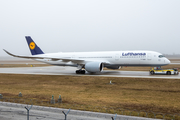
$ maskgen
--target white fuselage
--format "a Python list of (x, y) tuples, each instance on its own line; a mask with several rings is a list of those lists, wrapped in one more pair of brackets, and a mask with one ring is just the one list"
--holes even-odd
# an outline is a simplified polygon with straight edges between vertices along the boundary
[[(77, 67), (78, 65), (82, 65), (87, 63), (90, 62), (95, 61), (104, 63), (104, 65), (105, 67), (109, 65), (112, 66), (161, 66), (170, 64), (170, 61), (165, 57), (161, 54), (157, 52), (151, 51), (108, 51), (106, 52), (80, 52), (54, 53), (45, 54), (39, 55), (35, 55), (38, 56), (45, 57), (49, 57), (49, 59), (37, 59), (35, 60), (54, 65), (65, 66), (73, 66)], [(50, 58), (58, 58), (71, 59), (74, 61), (58, 60), (54, 60)], [(75, 61), (76, 60), (78, 61)]]

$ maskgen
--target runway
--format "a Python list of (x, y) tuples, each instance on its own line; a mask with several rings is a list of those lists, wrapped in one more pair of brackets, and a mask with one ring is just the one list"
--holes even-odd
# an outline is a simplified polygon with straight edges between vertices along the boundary
[(150, 76), (149, 71), (127, 71), (109, 70), (105, 70), (99, 73), (94, 74), (86, 73), (85, 75), (75, 74), (75, 71), (78, 69), (74, 67), (70, 67), (54, 66), (48, 66), (46, 67), (27, 67), (9, 68), (0, 68), (0, 73), (20, 74), (30, 74), (47, 75), (64, 75), (81, 76), (93, 76), (110, 77), (125, 77), (142, 78), (156, 78), (173, 79), (180, 79), (180, 75), (151, 75)]

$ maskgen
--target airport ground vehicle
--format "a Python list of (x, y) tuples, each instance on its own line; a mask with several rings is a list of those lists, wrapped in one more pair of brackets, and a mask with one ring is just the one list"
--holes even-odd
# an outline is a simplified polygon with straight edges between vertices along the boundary
[(150, 72), (151, 75), (157, 74), (161, 74), (172, 75), (178, 75), (179, 74), (178, 69), (179, 68), (167, 69), (163, 69), (159, 67), (155, 67), (151, 69)]

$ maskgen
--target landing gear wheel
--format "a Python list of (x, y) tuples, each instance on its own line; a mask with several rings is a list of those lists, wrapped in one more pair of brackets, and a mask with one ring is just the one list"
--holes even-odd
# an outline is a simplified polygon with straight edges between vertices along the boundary
[(168, 75), (171, 75), (171, 72), (169, 71), (168, 70), (166, 74)]
[(76, 74), (85, 74), (85, 70), (76, 70)]
[(154, 71), (151, 71), (150, 74), (153, 75), (154, 73)]

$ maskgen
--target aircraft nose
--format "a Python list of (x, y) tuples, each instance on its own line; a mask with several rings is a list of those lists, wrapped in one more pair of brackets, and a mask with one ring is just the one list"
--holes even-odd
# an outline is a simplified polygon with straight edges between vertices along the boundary
[(166, 64), (170, 64), (171, 63), (169, 59), (168, 61), (167, 57), (165, 61)]

